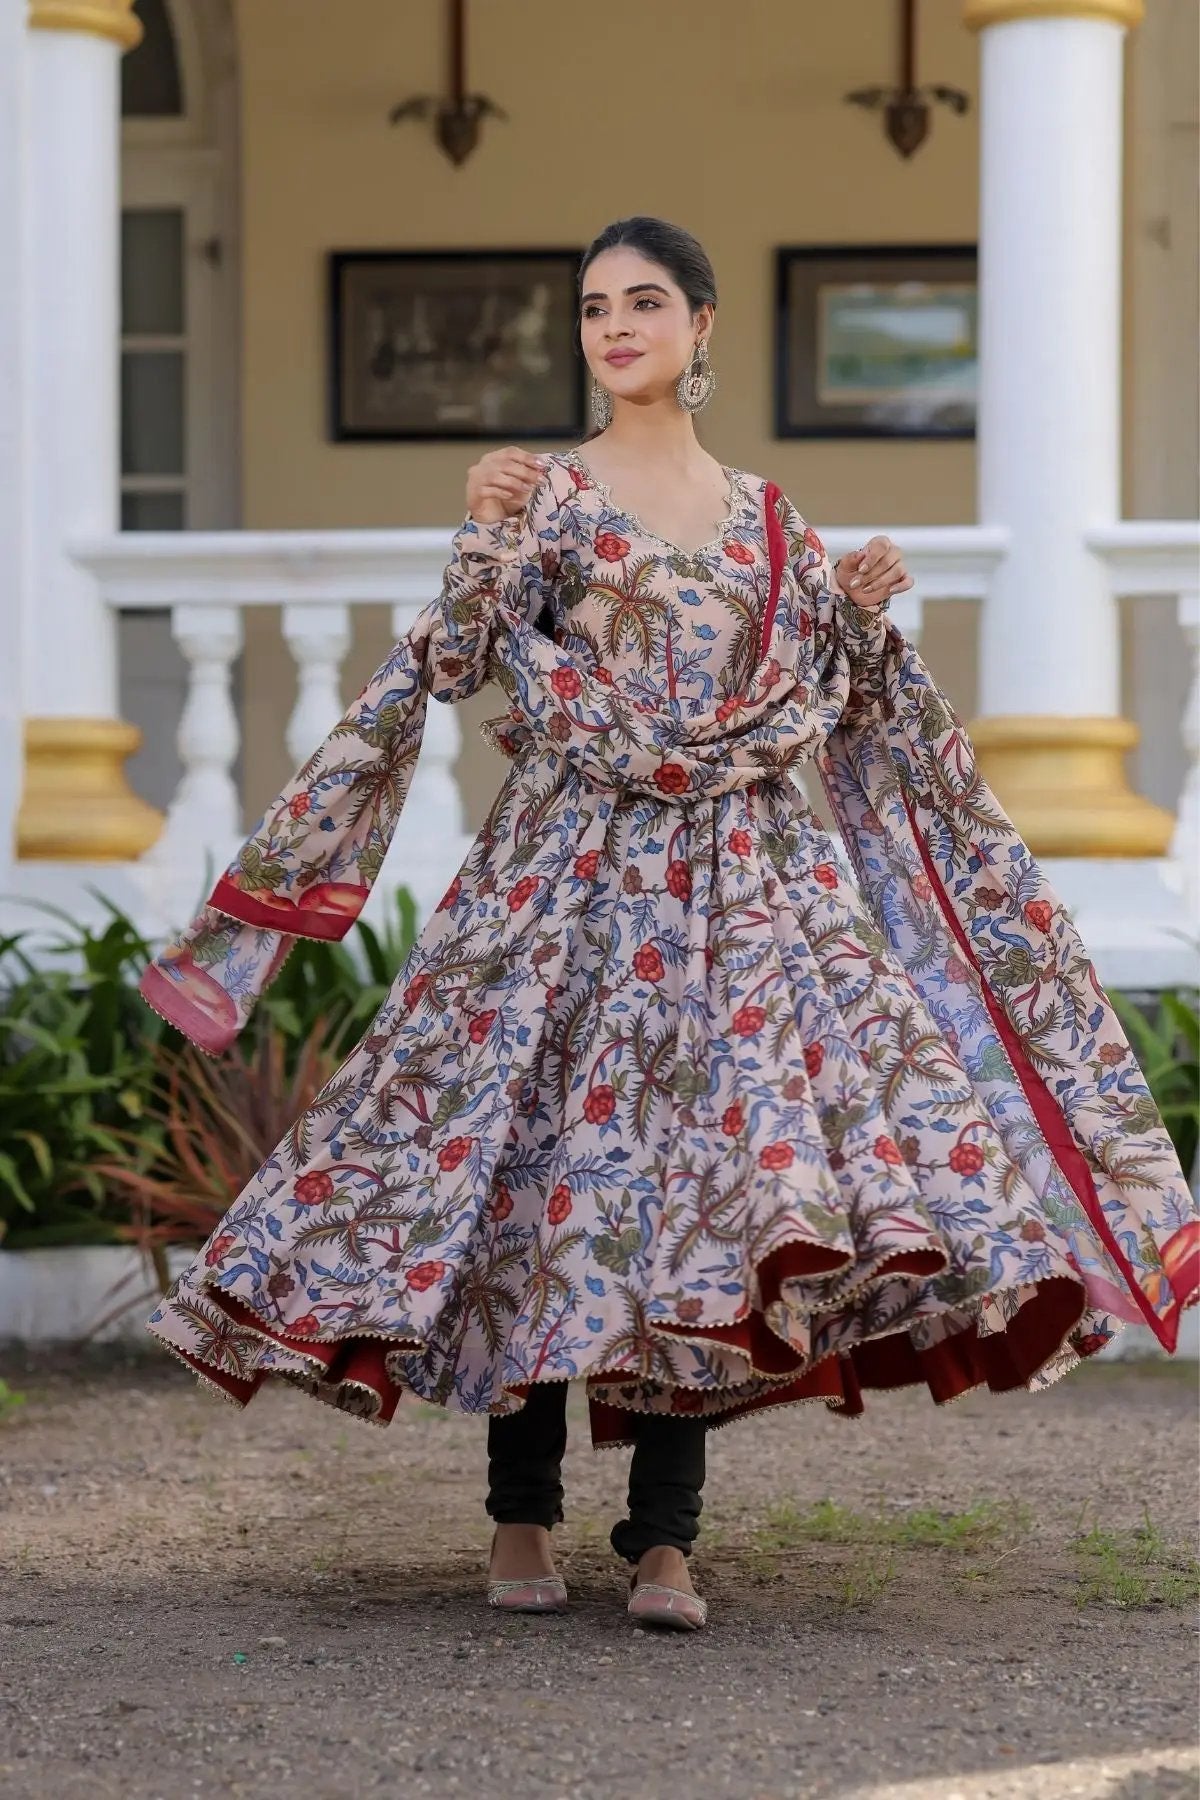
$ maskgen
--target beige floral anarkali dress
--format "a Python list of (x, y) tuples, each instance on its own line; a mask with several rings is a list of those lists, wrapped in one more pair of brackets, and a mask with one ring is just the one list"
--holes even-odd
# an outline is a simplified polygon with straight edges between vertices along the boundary
[[(145, 996), (207, 1050), (224, 1051), (296, 936), (341, 937), (361, 908), (403, 806), (429, 695), (453, 702), (495, 679), (510, 703), (489, 734), (511, 761), (483, 828), (360, 1044), (242, 1193), (151, 1319), (151, 1330), (199, 1373), (242, 1403), (272, 1374), (382, 1422), (405, 1392), (472, 1412), (512, 1410), (537, 1380), (585, 1381), (595, 1443), (627, 1441), (630, 1409), (705, 1413), (717, 1424), (759, 1408), (818, 1398), (845, 1416), (862, 1413), (864, 1390), (922, 1382), (939, 1403), (984, 1382), (995, 1391), (1046, 1386), (1100, 1348), (1126, 1320), (1146, 1321), (1173, 1348), (1181, 1309), (1197, 1299), (1198, 1213), (1132, 1055), (1072, 925), (976, 769), (968, 738), (915, 652), (889, 624), (837, 594), (820, 541), (777, 489), (730, 469), (727, 519), (711, 543), (686, 552), (642, 527), (572, 454), (554, 456), (524, 515), (500, 526), (463, 524), (440, 594), (266, 815), (191, 927), (145, 973)], [(813, 816), (790, 773), (817, 759), (854, 869)]]

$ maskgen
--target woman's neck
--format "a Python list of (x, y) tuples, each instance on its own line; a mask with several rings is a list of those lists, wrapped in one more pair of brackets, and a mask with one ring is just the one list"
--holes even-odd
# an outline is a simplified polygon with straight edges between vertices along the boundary
[(691, 415), (683, 411), (672, 399), (645, 407), (617, 401), (612, 422), (592, 444), (603, 447), (603, 454), (617, 464), (637, 464), (649, 461), (687, 471), (712, 460), (698, 443)]

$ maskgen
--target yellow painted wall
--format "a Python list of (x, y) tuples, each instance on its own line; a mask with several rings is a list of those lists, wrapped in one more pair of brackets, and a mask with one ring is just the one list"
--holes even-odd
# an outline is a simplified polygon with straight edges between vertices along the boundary
[[(488, 123), (480, 150), (456, 171), (421, 124), (388, 125), (387, 111), (398, 99), (442, 85), (441, 0), (236, 0), (242, 119), (244, 526), (267, 529), (457, 523), (470, 447), (338, 444), (326, 440), (325, 253), (332, 248), (582, 245), (611, 218), (642, 210), (675, 219), (702, 238), (716, 266), (720, 299), (712, 351), (721, 381), (701, 434), (720, 459), (776, 478), (817, 524), (969, 521), (974, 512), (971, 444), (774, 442), (771, 435), (773, 249), (778, 243), (972, 241), (976, 229), (976, 124), (938, 109), (928, 144), (907, 164), (885, 143), (879, 118), (842, 104), (843, 92), (894, 75), (895, 0), (797, 4), (797, 0), (606, 0), (601, 8), (564, 7), (559, 0), (476, 0), (471, 9), (470, 82), (504, 106), (510, 121)], [(251, 810), (290, 770), (281, 735), (292, 683), (274, 620), (248, 621), (246, 787)], [(976, 91), (977, 43), (960, 25), (960, 0), (927, 0), (921, 11), (921, 76)], [(974, 705), (970, 609), (940, 608), (928, 649), (964, 709)], [(468, 741), (461, 770), (472, 827), (478, 823), (498, 780), (496, 759), (471, 727), (495, 705), (490, 698), (460, 710)], [(360, 630), (346, 684), (370, 670), (387, 640), (382, 617)]]

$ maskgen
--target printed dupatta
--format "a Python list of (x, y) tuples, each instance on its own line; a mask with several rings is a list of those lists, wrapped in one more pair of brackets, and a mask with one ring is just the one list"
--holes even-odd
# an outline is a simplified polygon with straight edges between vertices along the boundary
[(328, 736), (277, 797), (219, 880), (198, 918), (147, 967), (140, 986), (146, 1001), (207, 1053), (226, 1051), (297, 938), (341, 940), (361, 913), (394, 835), (420, 749), (429, 696), (453, 703), (495, 679), (510, 701), (509, 714), (484, 728), (507, 756), (536, 756), (596, 787), (641, 792), (680, 806), (701, 805), (732, 789), (778, 780), (813, 758), (864, 894), (886, 944), (944, 1031), (1017, 1164), (1057, 1223), (1088, 1225), (1107, 1251), (1106, 1267), (1081, 1267), (1092, 1309), (1149, 1326), (1168, 1350), (1175, 1349), (1181, 1312), (1200, 1293), (1200, 1214), (1135, 1059), (1073, 924), (979, 772), (967, 734), (915, 650), (889, 625), (881, 653), (865, 673), (848, 655), (842, 609), (852, 604), (826, 587), (812, 606), (787, 589), (786, 499), (768, 483), (765, 514), (771, 573), (757, 665), (744, 691), (688, 718), (606, 684), (493, 592), (479, 606), (440, 599), (424, 609)]

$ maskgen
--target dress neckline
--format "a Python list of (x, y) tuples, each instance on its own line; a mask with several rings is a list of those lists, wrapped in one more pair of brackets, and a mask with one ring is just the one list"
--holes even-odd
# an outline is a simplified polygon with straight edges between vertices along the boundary
[(719, 464), (727, 484), (725, 513), (713, 537), (693, 549), (685, 548), (649, 528), (641, 518), (628, 507), (616, 499), (607, 483), (598, 477), (578, 451), (573, 449), (565, 452), (565, 459), (581, 472), (606, 504), (641, 534), (673, 555), (689, 559), (700, 557), (720, 547), (733, 521), (742, 494), (738, 470)]

